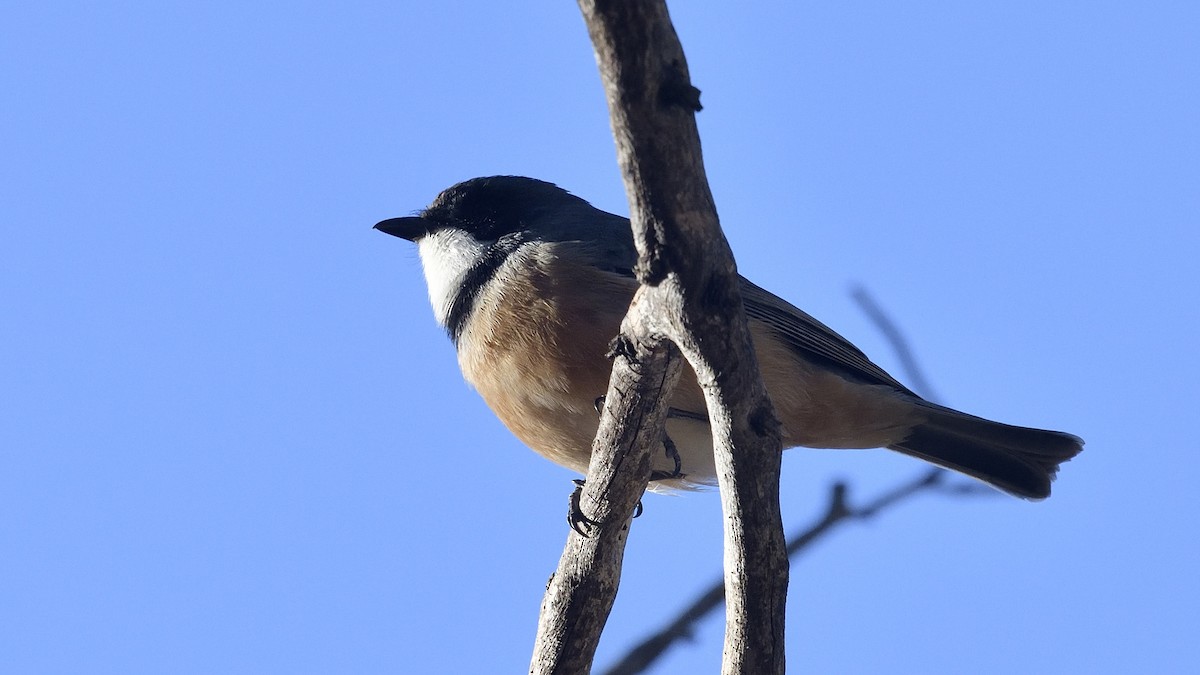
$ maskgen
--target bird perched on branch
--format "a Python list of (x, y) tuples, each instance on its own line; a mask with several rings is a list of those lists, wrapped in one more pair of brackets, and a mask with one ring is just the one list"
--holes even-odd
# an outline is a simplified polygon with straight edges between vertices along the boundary
[[(435, 316), (454, 342), (462, 372), (509, 429), (536, 452), (570, 469), (586, 473), (598, 421), (596, 403), (607, 391), (611, 366), (606, 354), (639, 284), (632, 272), (637, 258), (629, 220), (603, 211), (551, 183), (523, 177), (497, 176), (471, 179), (448, 188), (418, 215), (381, 221), (377, 230), (417, 243)], [(1047, 497), (1059, 465), (1082, 451), (1082, 439), (1072, 435), (993, 422), (926, 401), (881, 369), (846, 339), (795, 306), (739, 276), (741, 293), (764, 382), (781, 422), (784, 447), (855, 448), (885, 447), (973, 477), (1029, 500)], [(653, 458), (652, 487), (685, 488), (715, 483), (714, 457), (704, 398), (692, 372), (686, 368), (669, 403), (664, 450)]]

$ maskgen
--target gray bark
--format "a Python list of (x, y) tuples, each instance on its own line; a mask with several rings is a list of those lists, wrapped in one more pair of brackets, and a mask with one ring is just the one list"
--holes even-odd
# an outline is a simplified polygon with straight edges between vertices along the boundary
[[(660, 442), (666, 405), (647, 396), (657, 387), (659, 397), (668, 397), (673, 378), (660, 373), (657, 360), (671, 361), (670, 350), (659, 344), (663, 337), (676, 344), (695, 372), (706, 397), (713, 434), (725, 527), (725, 580), (727, 609), (723, 673), (782, 673), (784, 669), (784, 618), (788, 565), (778, 499), (781, 452), (779, 426), (759, 374), (738, 289), (736, 266), (720, 227), (705, 176), (694, 115), (699, 109), (699, 91), (691, 85), (684, 55), (663, 2), (580, 1), (606, 91), (619, 160), (627, 190), (639, 260), (636, 272), (643, 285), (622, 328), (622, 344), (646, 347), (631, 350), (639, 367), (625, 367), (626, 357), (617, 359), (581, 505), (596, 525), (587, 539), (572, 532), (561, 563), (546, 592), (531, 673), (586, 673), (615, 594), (631, 511), (649, 476), (648, 451)], [(634, 441), (632, 446), (618, 446), (621, 438)]]
[(547, 674), (589, 673), (598, 642), (618, 589), (624, 549), (632, 515), (650, 477), (650, 451), (661, 443), (670, 392), (678, 378), (681, 361), (678, 350), (660, 334), (646, 330), (645, 315), (663, 310), (647, 297), (644, 288), (636, 294), (630, 312), (622, 324), (622, 335), (614, 343), (614, 368), (589, 466), (587, 482), (577, 504), (590, 521), (571, 531), (557, 570), (548, 583), (541, 610), (530, 673)]

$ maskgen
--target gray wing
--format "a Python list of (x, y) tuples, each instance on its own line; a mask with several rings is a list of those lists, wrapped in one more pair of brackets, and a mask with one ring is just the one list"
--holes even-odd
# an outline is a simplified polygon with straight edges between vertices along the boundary
[[(871, 383), (888, 385), (919, 399), (917, 395), (871, 361), (853, 344), (803, 311), (746, 279), (739, 276), (742, 296), (748, 317), (766, 324), (802, 357), (819, 362), (853, 379)], [(628, 219), (601, 211), (585, 204), (586, 210), (578, 220), (566, 219), (563, 224), (563, 239), (574, 239), (587, 250), (590, 265), (631, 277), (637, 255)], [(580, 238), (577, 231), (582, 226), (593, 230), (592, 236)]]
[(760, 321), (770, 327), (792, 348), (803, 357), (819, 361), (855, 379), (877, 384), (885, 384), (918, 398), (914, 393), (867, 358), (865, 354), (842, 336), (798, 308), (744, 278), (739, 276), (742, 296), (748, 318)]

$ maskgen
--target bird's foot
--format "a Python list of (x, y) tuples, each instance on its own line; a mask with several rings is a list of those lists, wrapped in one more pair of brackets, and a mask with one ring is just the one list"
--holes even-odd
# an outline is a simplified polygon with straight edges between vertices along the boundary
[[(599, 526), (599, 521), (594, 520), (584, 514), (581, 505), (582, 494), (586, 481), (581, 479), (573, 479), (575, 487), (569, 499), (569, 509), (567, 520), (570, 527), (583, 537), (590, 537), (591, 529)], [(637, 503), (632, 517), (637, 518), (641, 516), (644, 510), (640, 499)]]
[(666, 455), (673, 463), (673, 469), (670, 471), (664, 471), (660, 470), (652, 471), (650, 481), (667, 480), (676, 480), (684, 478), (686, 474), (682, 472), (682, 464), (681, 457), (676, 446), (670, 437), (664, 431), (663, 438), (663, 444)]
[(599, 525), (598, 521), (593, 520), (584, 514), (581, 505), (581, 499), (585, 481), (581, 479), (576, 479), (572, 481), (575, 487), (569, 499), (569, 509), (567, 517), (567, 521), (572, 530), (584, 537), (590, 537), (590, 529)]

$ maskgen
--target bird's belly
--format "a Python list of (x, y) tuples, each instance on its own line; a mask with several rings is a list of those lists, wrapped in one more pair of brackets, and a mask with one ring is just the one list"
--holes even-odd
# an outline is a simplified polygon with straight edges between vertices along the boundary
[(503, 295), (493, 288), (480, 294), (476, 311), (458, 342), (459, 362), (463, 373), (505, 425), (529, 447), (554, 462), (585, 474), (599, 420), (594, 402), (606, 392), (612, 364), (606, 356), (609, 341), (617, 335), (633, 282), (589, 268), (543, 271), (535, 264), (505, 278)]
[(598, 425), (599, 417), (593, 406), (584, 403), (566, 380), (543, 368), (529, 369), (503, 358), (485, 372), (467, 377), (496, 415), (518, 438), (532, 449), (554, 462), (581, 473), (586, 473), (593, 439)]

